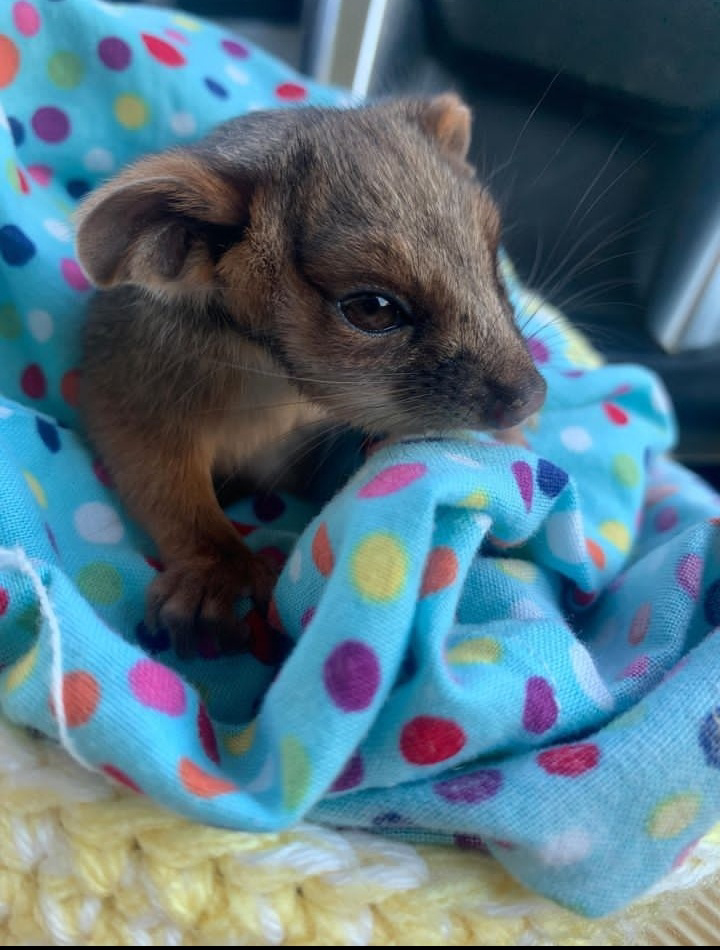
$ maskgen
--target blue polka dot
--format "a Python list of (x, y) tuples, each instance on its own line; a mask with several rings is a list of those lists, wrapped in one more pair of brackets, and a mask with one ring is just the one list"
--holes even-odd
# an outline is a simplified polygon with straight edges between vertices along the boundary
[(260, 521), (267, 522), (274, 520), (281, 516), (285, 510), (286, 505), (282, 497), (274, 493), (268, 493), (266, 494), (258, 494), (253, 499), (253, 509), (256, 516)]
[(169, 633), (164, 629), (159, 629), (153, 632), (149, 630), (145, 623), (141, 621), (135, 628), (136, 639), (139, 646), (148, 653), (154, 654), (168, 650), (171, 645)]
[(563, 489), (568, 481), (568, 476), (566, 472), (552, 463), (544, 459), (540, 459), (538, 464), (537, 473), (538, 488), (548, 497), (552, 498), (557, 496)]
[(0, 227), (0, 255), (7, 264), (13, 266), (21, 266), (27, 263), (36, 253), (35, 245), (30, 240), (17, 226), (11, 224)]
[(204, 81), (207, 87), (213, 94), (222, 99), (227, 98), (229, 94), (226, 88), (210, 77), (206, 77)]
[(20, 146), (23, 142), (25, 138), (25, 130), (23, 124), (15, 116), (7, 116), (8, 121), (15, 146)]
[(81, 198), (91, 190), (91, 186), (87, 181), (76, 179), (67, 182), (66, 189), (69, 195), (74, 199), (78, 200)]
[(705, 717), (701, 724), (698, 737), (701, 748), (704, 754), (707, 765), (714, 768), (720, 768), (720, 706)]
[(61, 444), (58, 430), (55, 425), (37, 416), (36, 421), (37, 431), (44, 444), (51, 452), (55, 453), (60, 450)]
[(720, 580), (715, 580), (708, 588), (704, 596), (704, 610), (707, 621), (713, 627), (720, 626)]

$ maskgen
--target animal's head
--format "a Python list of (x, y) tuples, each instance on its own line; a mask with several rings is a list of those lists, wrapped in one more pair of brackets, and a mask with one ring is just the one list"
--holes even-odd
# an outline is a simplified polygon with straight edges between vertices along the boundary
[(498, 269), (499, 213), (489, 194), (476, 180), (465, 160), (470, 140), (470, 111), (455, 95), (419, 100), (396, 100), (353, 109), (301, 109), (253, 114), (224, 124), (200, 144), (144, 158), (89, 196), (79, 212), (78, 255), (89, 276), (100, 288), (133, 283), (164, 299), (193, 299), (198, 314), (211, 303), (225, 313), (233, 327), (266, 348), (302, 392), (340, 420), (371, 432), (418, 432), (459, 427), (500, 428), (517, 424), (541, 406), (546, 388), (517, 329)]

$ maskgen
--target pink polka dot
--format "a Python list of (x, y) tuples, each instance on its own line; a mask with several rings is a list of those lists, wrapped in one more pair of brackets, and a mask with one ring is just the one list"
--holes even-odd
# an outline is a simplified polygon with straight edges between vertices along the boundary
[(680, 559), (676, 568), (676, 579), (680, 587), (693, 599), (697, 599), (699, 592), (703, 569), (703, 560), (697, 555), (693, 554), (689, 554), (684, 556)]
[(618, 675), (617, 679), (624, 679), (639, 678), (643, 676), (648, 672), (649, 666), (649, 659), (647, 655), (638, 657), (625, 667)]
[(364, 766), (362, 758), (359, 754), (354, 754), (346, 764), (339, 776), (334, 781), (330, 789), (331, 792), (342, 792), (356, 787), (362, 783), (364, 776)]
[(9, 602), (9, 597), (8, 592), (4, 588), (0, 588), (0, 616), (2, 616), (7, 610)]
[(652, 608), (650, 602), (640, 606), (636, 611), (633, 617), (628, 635), (628, 640), (631, 645), (636, 646), (640, 644), (644, 639), (647, 633), (650, 623)]
[(548, 362), (549, 358), (549, 351), (546, 345), (536, 338), (528, 340), (528, 349), (534, 362), (537, 364), (543, 364)]
[(40, 28), (41, 20), (39, 13), (33, 5), (25, 0), (20, 0), (14, 4), (12, 13), (14, 23), (17, 29), (23, 36), (30, 37), (34, 36)]
[(70, 132), (70, 120), (64, 111), (52, 106), (46, 106), (37, 109), (31, 119), (31, 124), (36, 135), (43, 141), (50, 144), (56, 144), (65, 140)]
[(93, 470), (96, 477), (103, 485), (110, 488), (114, 487), (114, 484), (109, 472), (103, 463), (98, 459), (93, 460)]
[(61, 259), (61, 272), (67, 284), (74, 289), (80, 291), (86, 291), (90, 289), (90, 284), (79, 265), (74, 259), (68, 258)]
[(502, 773), (496, 769), (483, 769), (436, 783), (433, 787), (435, 793), (450, 803), (467, 805), (476, 804), (494, 797), (501, 789), (503, 782)]
[(43, 398), (46, 394), (47, 390), (47, 384), (45, 376), (41, 368), (38, 364), (30, 364), (23, 371), (21, 377), (21, 386), (23, 393), (30, 398), (37, 399)]
[(164, 31), (167, 36), (176, 41), (185, 44), (189, 42), (188, 38), (184, 34), (177, 30), (172, 28), (166, 28)]
[(52, 179), (52, 169), (45, 165), (34, 164), (25, 169), (32, 179), (38, 184), (44, 187), (48, 185)]
[(216, 764), (220, 764), (220, 757), (216, 738), (212, 723), (204, 705), (200, 704), (198, 708), (197, 723), (198, 736), (204, 751), (208, 758)]
[(366, 709), (372, 702), (380, 684), (381, 675), (379, 662), (373, 650), (360, 641), (346, 640), (334, 649), (325, 661), (323, 672), (324, 685), (332, 701), (345, 712), (353, 712)]
[(101, 765), (101, 769), (105, 774), (116, 782), (128, 788), (137, 793), (142, 794), (142, 790), (127, 774), (112, 764)]
[(221, 45), (225, 51), (234, 57), (243, 59), (249, 57), (249, 52), (247, 47), (233, 39), (226, 39), (221, 42)]
[(596, 767), (600, 759), (600, 749), (592, 743), (577, 743), (548, 749), (538, 754), (537, 761), (541, 768), (549, 774), (567, 777), (576, 777)]
[(666, 507), (656, 513), (654, 520), (654, 524), (656, 532), (662, 532), (670, 530), (675, 527), (678, 521), (678, 513), (676, 509), (672, 507)]
[(423, 476), (427, 471), (427, 466), (422, 463), (406, 463), (395, 465), (383, 470), (361, 488), (358, 492), (358, 498), (370, 498), (381, 497), (399, 491)]
[(168, 668), (150, 659), (141, 659), (130, 670), (128, 676), (130, 688), (136, 699), (143, 705), (172, 716), (179, 716), (185, 711), (187, 703), (185, 687), (180, 677)]
[(307, 96), (307, 90), (302, 86), (296, 83), (286, 82), (277, 86), (275, 90), (277, 97), (286, 101), (299, 101), (304, 100)]

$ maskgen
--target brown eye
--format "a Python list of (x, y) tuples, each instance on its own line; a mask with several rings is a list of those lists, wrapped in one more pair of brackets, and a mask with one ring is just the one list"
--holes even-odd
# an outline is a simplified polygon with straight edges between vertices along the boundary
[(338, 302), (337, 306), (344, 317), (351, 325), (365, 333), (372, 334), (383, 334), (400, 328), (407, 325), (410, 321), (408, 312), (402, 305), (392, 298), (373, 293), (363, 293), (350, 296)]

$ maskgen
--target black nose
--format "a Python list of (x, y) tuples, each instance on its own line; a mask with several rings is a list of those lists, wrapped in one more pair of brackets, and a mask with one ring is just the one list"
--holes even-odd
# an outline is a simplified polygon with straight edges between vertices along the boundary
[(512, 389), (503, 389), (501, 393), (495, 392), (496, 397), (489, 414), (493, 427), (499, 429), (509, 428), (518, 425), (541, 408), (546, 398), (547, 386), (543, 377), (538, 374), (535, 378), (523, 386)]

